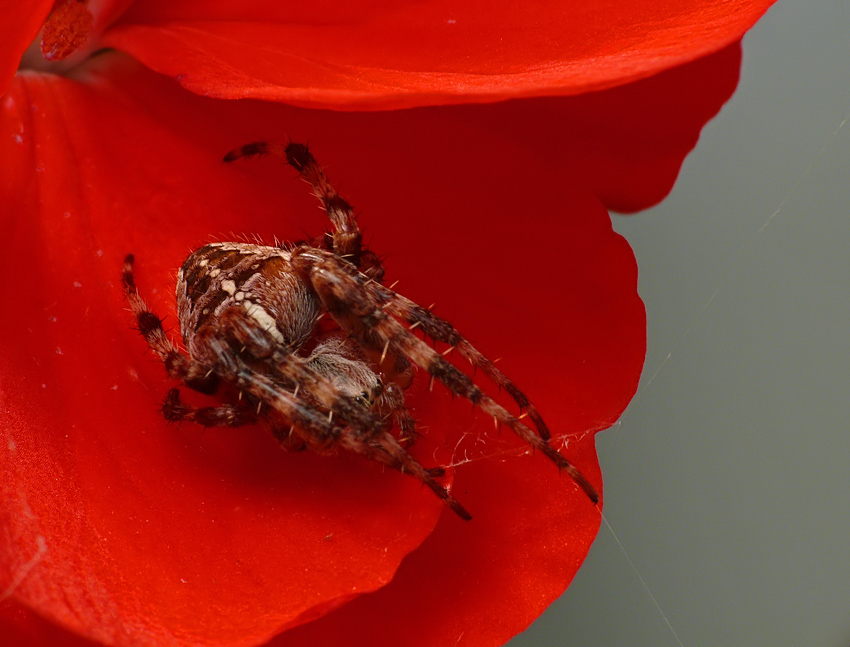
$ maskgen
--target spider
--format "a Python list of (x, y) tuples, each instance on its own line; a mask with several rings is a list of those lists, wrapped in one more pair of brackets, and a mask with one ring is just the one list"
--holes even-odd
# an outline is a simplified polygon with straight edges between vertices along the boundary
[[(460, 517), (468, 521), (472, 517), (438, 480), (446, 470), (424, 467), (407, 451), (416, 434), (416, 424), (403, 397), (417, 365), (459, 397), (467, 399), (567, 472), (595, 505), (599, 496), (583, 475), (549, 444), (550, 432), (534, 404), (495, 366), (446, 321), (382, 284), (384, 271), (380, 257), (365, 247), (351, 207), (334, 189), (306, 145), (292, 142), (286, 145), (256, 141), (228, 153), (223, 161), (268, 154), (284, 158), (309, 185), (330, 219), (332, 230), (308, 242), (274, 246), (236, 242), (208, 243), (190, 254), (178, 271), (176, 290), (179, 323), (187, 355), (166, 335), (161, 318), (149, 310), (136, 289), (133, 254), (125, 258), (121, 281), (139, 332), (162, 361), (169, 376), (198, 392), (232, 394), (216, 407), (196, 407), (184, 402), (177, 387), (169, 390), (161, 409), (167, 421), (192, 421), (206, 427), (235, 427), (262, 422), (285, 448), (324, 451), (337, 446), (418, 478)], [(414, 333), (415, 328), (432, 341), (446, 343), (512, 397), (523, 413), (514, 416), (488, 396), (465, 374)], [(327, 313), (337, 329), (324, 328), (319, 320)], [(536, 434), (521, 421), (526, 416), (534, 424)]]

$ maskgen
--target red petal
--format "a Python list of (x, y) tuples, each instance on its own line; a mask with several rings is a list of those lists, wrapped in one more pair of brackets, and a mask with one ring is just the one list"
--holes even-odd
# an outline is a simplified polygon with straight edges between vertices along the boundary
[[(141, 288), (156, 311), (173, 316), (173, 272), (187, 251), (209, 237), (232, 229), (295, 238), (305, 222), (280, 213), (317, 213), (301, 183), (285, 182), (296, 202), (221, 161), (221, 154), (248, 136), (225, 128), (220, 118), (200, 122), (194, 115), (213, 106), (167, 83), (146, 86), (141, 97), (125, 96), (136, 84), (128, 76), (126, 89), (98, 79), (93, 86), (35, 74), (22, 77), (6, 100), (2, 129), (20, 136), (3, 138), (4, 226), (10, 251), (2, 257), (2, 301), (16, 306), (1, 324), (6, 343), (0, 350), (0, 373), (3, 377), (2, 552), (3, 587), (13, 586), (15, 597), (62, 624), (100, 640), (121, 643), (133, 639), (151, 645), (255, 645), (281, 629), (315, 617), (359, 594), (386, 584), (402, 559), (430, 532), (443, 506), (414, 480), (353, 458), (285, 454), (262, 429), (204, 431), (192, 426), (166, 427), (157, 409), (169, 383), (130, 325), (118, 280), (122, 255), (135, 251)], [(171, 104), (175, 94), (191, 100), (182, 106)]]
[(517, 5), (514, 1), (449, 3), (432, 0), (401, 5), (384, 2), (356, 3), (327, 1), (296, 5), (258, 0), (237, 3), (202, 0), (178, 3), (154, 0), (136, 3), (105, 36), (105, 43), (130, 53), (153, 69), (176, 78), (192, 92), (223, 98), (264, 98), (303, 106), (357, 109), (381, 109), (545, 95), (571, 95), (627, 83), (715, 52), (738, 40), (775, 0), (657, 0), (584, 3), (552, 0)]
[(576, 96), (567, 101), (556, 98), (544, 98), (504, 103), (491, 109), (475, 108), (477, 117), (490, 127), (517, 142), (547, 142), (534, 148), (539, 160), (577, 183), (587, 185), (612, 211), (631, 212), (646, 209), (664, 198), (673, 186), (685, 156), (696, 145), (701, 128), (717, 113), (737, 87), (741, 60), (740, 43), (736, 43), (717, 53), (646, 79), (605, 91)]
[(53, 6), (53, 0), (29, 0), (25, 2), (18, 0), (0, 1), (0, 15), (4, 16), (0, 22), (0, 95), (5, 93), (19, 65), (23, 54), (35, 38)]
[[(386, 588), (355, 600), (325, 618), (293, 629), (270, 642), (269, 647), (299, 647), (311, 645), (345, 645), (349, 647), (370, 647), (374, 645), (401, 645), (416, 647), (462, 643), (474, 647), (496, 647), (522, 631), (562, 593), (575, 574), (597, 532), (600, 515), (589, 513), (586, 501), (575, 500), (569, 480), (552, 473), (539, 456), (505, 462), (482, 461), (465, 466), (463, 497), (475, 512), (471, 531), (459, 524), (440, 523), (432, 536), (404, 561), (395, 579)], [(586, 461), (595, 461), (591, 442), (585, 442), (581, 448), (571, 448), (571, 457), (577, 449)]]
[[(7, 234), (0, 299), (16, 308), (0, 325), (10, 344), (0, 348), (3, 382), (2, 542), (2, 585), (15, 584), (14, 597), (94, 639), (159, 645), (249, 645), (388, 581), (402, 558), (426, 536), (442, 506), (414, 481), (348, 456), (284, 455), (261, 430), (228, 431), (165, 427), (155, 408), (170, 383), (130, 326), (117, 281), (122, 255), (136, 252), (140, 287), (154, 309), (173, 320), (173, 271), (188, 251), (206, 240), (244, 233), (292, 239), (325, 226), (312, 195), (275, 159), (220, 163), (223, 152), (256, 138), (308, 140), (345, 196), (364, 212), (360, 220), (402, 292), (447, 316), (485, 352), (506, 357), (501, 367), (532, 395), (558, 435), (571, 438), (567, 453), (597, 486), (601, 485), (590, 433), (613, 423), (634, 392), (643, 359), (645, 328), (632, 254), (595, 198), (537, 160), (539, 142), (517, 142), (485, 125), (474, 108), (428, 109), (390, 113), (326, 113), (251, 102), (220, 102), (194, 97), (116, 57), (99, 57), (100, 71), (82, 75), (89, 84), (33, 75), (22, 78), (4, 107), (2, 129), (21, 136), (4, 140), (0, 161)], [(498, 439), (488, 421), (421, 380), (410, 399), (427, 435), (415, 448), (424, 461), (457, 461), (455, 493), (476, 517), (466, 524), (445, 511), (435, 534), (408, 559), (388, 592), (368, 596), (309, 626), (330, 634), (351, 626), (351, 643), (364, 642), (371, 619), (380, 618), (386, 633), (450, 643), (461, 624), (483, 645), (502, 641), (526, 625), (566, 587), (594, 538), (600, 517), (581, 492), (541, 456), (522, 456), (507, 431)]]

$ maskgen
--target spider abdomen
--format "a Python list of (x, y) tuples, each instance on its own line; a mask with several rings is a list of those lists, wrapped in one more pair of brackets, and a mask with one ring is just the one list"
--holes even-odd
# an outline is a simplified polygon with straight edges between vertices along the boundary
[(197, 333), (207, 325), (219, 321), (223, 314), (233, 308), (243, 309), (274, 342), (295, 351), (311, 336), (319, 314), (319, 306), (309, 289), (292, 268), (289, 251), (275, 247), (244, 243), (225, 242), (207, 244), (190, 254), (179, 270), (176, 292), (181, 333), (190, 355), (198, 358), (204, 355), (203, 342)]

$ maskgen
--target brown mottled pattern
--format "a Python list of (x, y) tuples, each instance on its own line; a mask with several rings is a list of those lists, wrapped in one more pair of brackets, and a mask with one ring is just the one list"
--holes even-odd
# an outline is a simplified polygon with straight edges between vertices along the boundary
[(188, 257), (179, 270), (176, 292), (181, 330), (185, 343), (190, 352), (196, 349), (196, 335), (201, 328), (217, 320), (225, 310), (233, 306), (248, 308), (262, 308), (274, 322), (273, 334), (280, 337), (285, 345), (297, 348), (309, 337), (319, 313), (318, 308), (307, 287), (295, 274), (289, 262), (290, 252), (279, 248), (246, 243), (211, 243), (200, 248)]

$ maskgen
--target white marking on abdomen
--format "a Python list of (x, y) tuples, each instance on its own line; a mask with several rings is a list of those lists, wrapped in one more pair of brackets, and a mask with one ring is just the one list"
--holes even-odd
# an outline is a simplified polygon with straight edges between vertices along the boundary
[(250, 301), (242, 301), (242, 303), (248, 315), (255, 319), (262, 328), (267, 332), (279, 343), (284, 343), (284, 338), (277, 326), (274, 318), (262, 307)]

